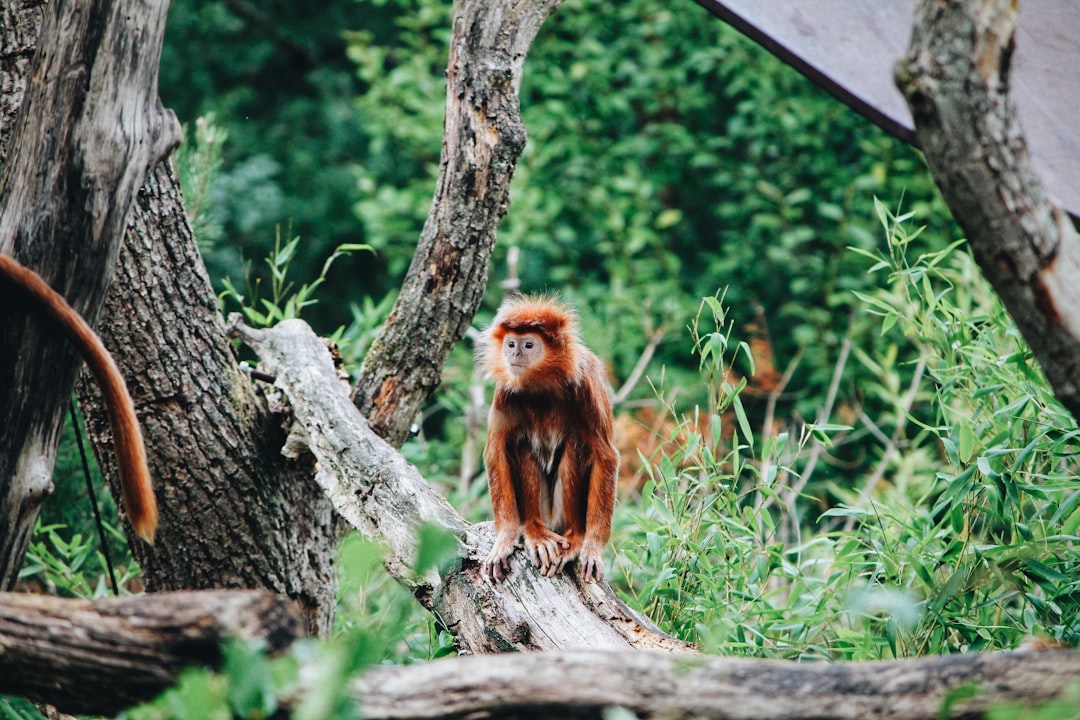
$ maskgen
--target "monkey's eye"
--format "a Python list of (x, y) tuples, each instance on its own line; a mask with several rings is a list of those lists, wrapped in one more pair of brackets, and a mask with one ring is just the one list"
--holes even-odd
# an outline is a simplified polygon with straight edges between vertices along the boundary
[(512, 348), (514, 348), (516, 344), (514, 340), (510, 340), (508, 341), (507, 342), (507, 347)]

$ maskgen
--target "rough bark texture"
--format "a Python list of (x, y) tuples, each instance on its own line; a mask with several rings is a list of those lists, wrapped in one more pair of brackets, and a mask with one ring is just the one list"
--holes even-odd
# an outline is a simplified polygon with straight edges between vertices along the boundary
[(217, 667), (221, 658), (221, 642), (227, 638), (263, 640), (271, 653), (285, 648), (304, 634), (300, 614), (291, 602), (265, 591), (212, 591), (175, 593), (89, 601), (5, 593), (0, 598), (0, 694), (18, 694), (56, 706), (65, 712), (112, 715), (127, 707), (151, 699), (175, 683), (182, 669), (195, 665)]
[(562, 0), (538, 0), (524, 3), (507, 0), (456, 0), (447, 77), (448, 82), (443, 147), (434, 200), (409, 270), (388, 323), (367, 354), (353, 398), (376, 432), (397, 448), (405, 439), (415, 416), (439, 382), (450, 348), (465, 335), (486, 290), (489, 262), (498, 223), (508, 208), (510, 179), (527, 139), (518, 99), (522, 67), (529, 47), (544, 20), (558, 7)]
[(1009, 87), (1009, 67), (1019, 6), (1011, 0), (958, 0), (954, 2), (920, 2), (908, 57), (897, 66), (897, 84), (907, 99), (913, 115), (919, 143), (939, 189), (968, 238), (974, 256), (1034, 352), (1059, 400), (1080, 419), (1080, 273), (1080, 244), (1065, 213), (1052, 202), (1044, 186), (1034, 172)]
[[(157, 166), (138, 196), (101, 322), (101, 333), (128, 382), (145, 435), (150, 466), (156, 483), (161, 522), (156, 545), (132, 544), (149, 589), (265, 588), (294, 598), (304, 609), (310, 633), (324, 635), (331, 629), (337, 589), (337, 544), (342, 526), (326, 496), (312, 480), (310, 465), (290, 461), (279, 453), (285, 439), (282, 417), (272, 413), (253, 389), (251, 379), (240, 371), (224, 329), (224, 323), (184, 211), (176, 177), (166, 163)], [(115, 469), (106, 412), (94, 384), (86, 376), (79, 385), (80, 401), (96, 451), (117, 494)]]
[(792, 720), (803, 718), (929, 720), (984, 717), (986, 710), (1004, 703), (1039, 704), (1058, 697), (1080, 679), (1080, 660), (1074, 651), (980, 654), (847, 664), (805, 663), (647, 653), (584, 652), (460, 658), (410, 666), (379, 668), (364, 674), (354, 688), (368, 720), (416, 718), (524, 718), (563, 720), (570, 718), (605, 718), (610, 707), (625, 708), (639, 718), (701, 718), (753, 720)]
[[(117, 281), (110, 286), (99, 329), (128, 381), (147, 440), (148, 458), (155, 481), (163, 523), (154, 549), (134, 539), (132, 546), (150, 590), (214, 587), (266, 588), (295, 598), (304, 609), (309, 632), (325, 634), (331, 629), (337, 589), (336, 547), (342, 525), (319, 487), (312, 482), (310, 469), (287, 461), (278, 453), (283, 437), (282, 420), (271, 412), (239, 370), (223, 328), (223, 321), (187, 219), (176, 177), (166, 164), (158, 164), (135, 200), (117, 267)], [(0, 139), (8, 137), (12, 119), (22, 102), (27, 67), (44, 5), (0, 0), (0, 113)], [(96, 386), (85, 376), (79, 386), (80, 401), (100, 464), (119, 498), (110, 435)], [(10, 560), (17, 568), (22, 559), (21, 551)], [(144, 61), (156, 69), (156, 56)]]
[[(33, 55), (33, 80), (27, 88), (15, 126), (8, 137), (10, 145), (0, 181), (0, 249), (36, 271), (92, 324), (96, 322), (112, 272), (128, 212), (136, 191), (153, 165), (179, 142), (179, 126), (174, 116), (162, 108), (157, 92), (157, 74), (167, 3), (128, 3), (100, 0), (93, 3), (61, 1), (45, 4), (41, 41)], [(0, 414), (5, 428), (0, 443), (0, 588), (13, 585), (41, 502), (49, 491), (61, 424), (80, 362), (64, 337), (5, 286), (0, 287)], [(6, 0), (3, 16), (12, 15), (15, 0)], [(5, 88), (6, 103), (15, 96)]]
[[(582, 584), (566, 575), (543, 579), (520, 551), (514, 555), (510, 580), (495, 589), (482, 581), (477, 560), (478, 552), (486, 553), (494, 537), (490, 523), (473, 527), (458, 515), (390, 445), (375, 434), (348, 397), (348, 390), (336, 373), (330, 353), (304, 322), (296, 320), (283, 322), (271, 330), (255, 330), (236, 324), (236, 333), (257, 352), (294, 414), (289, 446), (291, 454), (312, 454), (316, 464), (316, 478), (341, 515), (367, 536), (387, 545), (386, 566), (456, 637), (460, 650), (471, 653), (582, 648), (690, 650), (690, 646), (660, 632), (621, 602), (606, 583)], [(443, 570), (415, 567), (420, 527), (429, 523), (457, 537), (461, 544), (458, 562)]]
[(0, 81), (0, 170), (5, 165), (9, 152), (9, 138), (14, 129), (14, 121), (23, 99), (36, 46), (44, 6), (10, 0), (1, 0), (0, 5)]

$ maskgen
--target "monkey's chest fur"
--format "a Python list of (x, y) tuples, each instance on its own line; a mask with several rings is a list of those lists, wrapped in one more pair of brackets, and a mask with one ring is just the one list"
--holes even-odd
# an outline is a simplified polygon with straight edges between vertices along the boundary
[[(540, 473), (540, 505), (545, 525), (557, 533), (566, 530), (566, 519), (563, 507), (567, 484), (572, 484), (572, 492), (579, 492), (587, 485), (592, 459), (586, 439), (591, 430), (573, 397), (573, 393), (552, 396), (515, 393), (504, 393), (496, 402), (493, 409), (501, 415), (500, 420), (506, 424), (505, 440), (509, 457), (520, 459), (511, 465), (511, 472), (519, 475), (522, 471), (521, 462), (533, 462)], [(521, 477), (516, 477), (514, 482), (520, 487)]]

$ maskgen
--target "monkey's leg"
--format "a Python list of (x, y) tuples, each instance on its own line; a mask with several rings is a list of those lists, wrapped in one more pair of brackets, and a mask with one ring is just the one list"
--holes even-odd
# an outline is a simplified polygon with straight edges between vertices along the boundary
[(544, 576), (551, 576), (558, 570), (563, 550), (569, 547), (569, 542), (561, 535), (550, 530), (544, 522), (542, 506), (545, 479), (539, 462), (531, 452), (524, 452), (521, 459), (519, 478), (521, 485), (521, 496), (523, 516), (523, 534), (528, 554)]
[(588, 471), (587, 487), (583, 488), (582, 501), (587, 507), (585, 514), (585, 535), (579, 558), (582, 578), (588, 582), (604, 579), (603, 555), (605, 547), (610, 537), (612, 518), (614, 509), (618, 468), (618, 456), (613, 447), (602, 445), (599, 451), (594, 455), (591, 467)]
[(492, 583), (501, 581), (510, 570), (509, 558), (518, 544), (522, 529), (519, 499), (515, 481), (516, 469), (511, 465), (504, 439), (494, 438), (489, 441), (489, 451), (485, 453), (485, 463), (487, 468), (489, 491), (494, 513), (496, 536), (493, 546), (483, 562), (481, 568), (482, 575), (487, 581)]

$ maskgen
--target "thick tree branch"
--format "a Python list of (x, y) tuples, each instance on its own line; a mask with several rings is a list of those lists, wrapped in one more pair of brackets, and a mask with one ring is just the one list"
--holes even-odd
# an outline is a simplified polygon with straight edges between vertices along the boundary
[(300, 614), (291, 601), (265, 591), (210, 591), (171, 593), (90, 601), (11, 593), (0, 593), (0, 694), (17, 694), (54, 705), (66, 712), (113, 715), (126, 707), (149, 700), (175, 683), (184, 668), (195, 665), (217, 667), (221, 658), (221, 643), (227, 638), (263, 640), (269, 652), (280, 651), (304, 635)]
[(983, 717), (987, 709), (1006, 703), (1025, 705), (1044, 703), (1068, 691), (1075, 692), (1080, 672), (1080, 659), (1073, 650), (1021, 653), (994, 653), (857, 663), (804, 663), (650, 653), (578, 652), (458, 658), (419, 665), (380, 668), (364, 674), (354, 687), (369, 720), (464, 718), (527, 718), (561, 720), (568, 718), (605, 718), (607, 709), (618, 706), (644, 718), (700, 718), (754, 720), (792, 720), (803, 718), (936, 720), (943, 717), (968, 718)]
[(376, 432), (396, 447), (404, 441), (415, 416), (439, 382), (449, 350), (465, 333), (486, 291), (489, 261), (497, 225), (508, 208), (510, 180), (526, 141), (518, 100), (522, 66), (529, 48), (541, 25), (562, 1), (456, 0), (448, 69), (444, 141), (434, 200), (409, 270), (387, 324), (366, 356), (354, 400)]
[(975, 258), (1035, 354), (1058, 398), (1075, 418), (1080, 418), (1080, 244), (1065, 213), (1052, 202), (1041, 180), (1035, 175), (1009, 87), (1009, 73), (1018, 9), (1014, 0), (957, 0), (953, 2), (924, 1), (919, 4), (910, 50), (897, 67), (896, 79), (911, 108), (919, 142), (935, 180), (955, 218), (965, 232)]
[[(390, 445), (375, 434), (348, 397), (348, 389), (335, 371), (329, 351), (303, 321), (285, 321), (271, 330), (254, 330), (235, 323), (235, 332), (256, 351), (292, 410), (293, 426), (287, 451), (293, 454), (308, 453), (314, 456), (316, 481), (321, 485), (340, 514), (353, 526), (387, 546), (385, 565), (456, 637), (460, 649), (473, 653), (536, 649), (599, 648), (687, 650), (689, 646), (664, 634), (621, 602), (606, 583), (582, 584), (567, 574), (543, 579), (520, 551), (514, 555), (510, 581), (493, 588), (482, 581), (478, 568), (477, 547), (485, 554), (494, 537), (489, 523), (473, 526), (458, 515)], [(457, 537), (460, 543), (459, 562), (442, 570), (415, 567), (420, 527), (431, 524)]]

